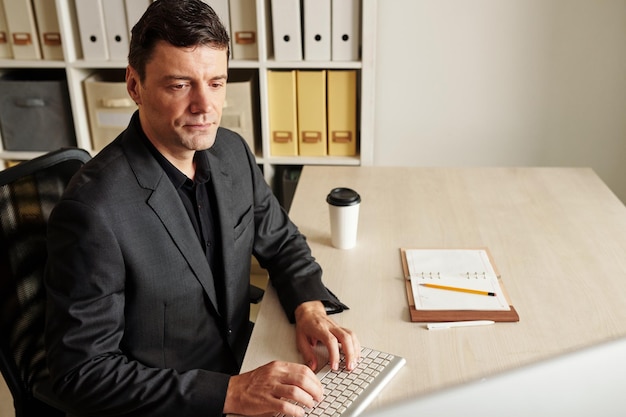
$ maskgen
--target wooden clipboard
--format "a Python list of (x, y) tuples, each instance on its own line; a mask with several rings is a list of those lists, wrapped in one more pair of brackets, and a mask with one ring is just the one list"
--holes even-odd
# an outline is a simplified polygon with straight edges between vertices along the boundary
[(405, 280), (410, 316), (411, 322), (447, 322), (477, 320), (492, 320), (496, 322), (519, 322), (519, 316), (512, 304), (504, 286), (492, 257), (488, 249), (484, 248), (479, 248), (486, 251), (492, 266), (497, 274), (500, 285), (511, 310), (505, 311), (463, 310), (416, 310), (406, 255), (406, 248), (400, 248), (402, 266)]

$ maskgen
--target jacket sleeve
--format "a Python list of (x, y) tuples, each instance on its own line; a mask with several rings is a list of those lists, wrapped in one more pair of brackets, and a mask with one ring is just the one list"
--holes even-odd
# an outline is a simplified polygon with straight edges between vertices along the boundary
[(330, 291), (324, 285), (322, 279), (322, 269), (313, 256), (305, 237), (291, 220), (281, 206), (263, 177), (254, 160), (254, 157), (248, 149), (248, 157), (253, 170), (256, 236), (254, 247), (254, 254), (263, 268), (267, 269), (271, 282), (275, 288), (282, 306), (290, 322), (295, 322), (294, 312), (297, 306), (304, 302), (316, 300), (322, 301), (325, 305), (328, 313), (338, 313), (348, 308)]

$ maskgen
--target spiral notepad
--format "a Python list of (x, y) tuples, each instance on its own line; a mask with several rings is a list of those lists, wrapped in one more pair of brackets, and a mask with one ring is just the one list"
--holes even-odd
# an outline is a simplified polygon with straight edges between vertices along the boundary
[[(402, 261), (407, 283), (407, 293), (412, 321), (446, 321), (488, 319), (498, 321), (519, 321), (517, 313), (508, 300), (507, 295), (487, 249), (401, 249)], [(445, 289), (428, 287), (421, 284), (432, 284), (493, 294), (493, 297), (460, 291), (450, 291)]]

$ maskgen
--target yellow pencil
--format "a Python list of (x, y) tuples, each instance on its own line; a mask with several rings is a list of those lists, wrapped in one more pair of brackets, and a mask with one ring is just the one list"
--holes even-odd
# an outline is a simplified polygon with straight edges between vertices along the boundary
[(476, 294), (481, 295), (492, 296), (496, 296), (495, 292), (490, 292), (486, 291), (455, 287), (435, 284), (425, 283), (420, 283), (420, 285), (431, 288), (446, 290), (461, 292)]

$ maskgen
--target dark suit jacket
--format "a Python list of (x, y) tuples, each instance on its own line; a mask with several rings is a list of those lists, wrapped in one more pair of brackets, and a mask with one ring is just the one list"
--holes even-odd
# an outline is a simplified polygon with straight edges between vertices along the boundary
[[(340, 304), (321, 283), (321, 269), (312, 256), (304, 238), (280, 207), (267, 184), (244, 140), (233, 132), (220, 128), (214, 146), (207, 150), (220, 224), (224, 277), (214, 277), (184, 207), (171, 182), (141, 139), (142, 133), (136, 113), (128, 128), (110, 145), (95, 156), (72, 180), (63, 198), (51, 215), (49, 225), (49, 258), (45, 281), (48, 295), (46, 337), (47, 356), (54, 389), (75, 415), (207, 416), (221, 414), (229, 376), (237, 372), (247, 344), (250, 260), (252, 253), (268, 271), (288, 317), (293, 321), (293, 310), (303, 301), (320, 300)], [(212, 279), (224, 279), (225, 295), (219, 302)]]

